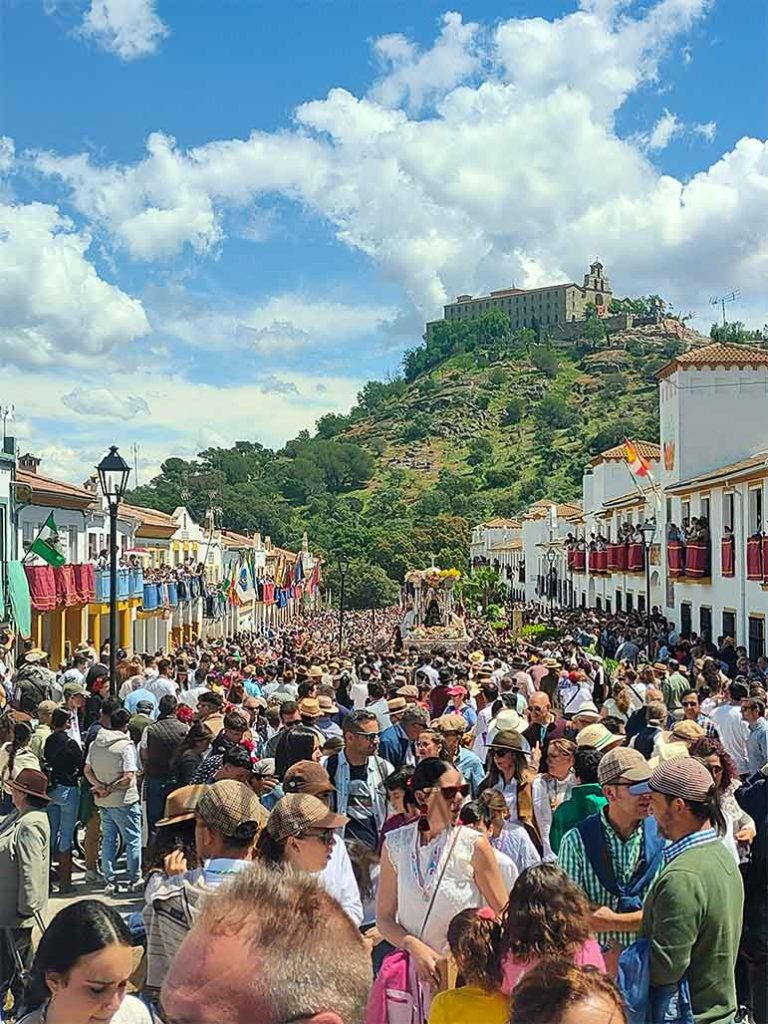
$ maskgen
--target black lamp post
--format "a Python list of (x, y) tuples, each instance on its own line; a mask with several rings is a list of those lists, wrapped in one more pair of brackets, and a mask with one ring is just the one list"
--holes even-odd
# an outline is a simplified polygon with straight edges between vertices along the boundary
[(652, 659), (652, 631), (651, 608), (650, 561), (650, 553), (656, 532), (657, 526), (655, 517), (649, 517), (639, 527), (643, 540), (646, 583), (646, 633), (647, 655), (650, 662)]
[(345, 583), (346, 575), (348, 570), (349, 562), (348, 558), (340, 552), (337, 556), (337, 560), (339, 572), (340, 584), (339, 607), (339, 654), (343, 648), (343, 625), (344, 615)]
[(556, 585), (557, 573), (554, 563), (557, 557), (557, 554), (554, 548), (549, 548), (546, 553), (547, 560), (549, 564), (549, 568), (547, 576), (547, 580), (549, 592), (550, 606), (550, 621), (554, 622), (554, 598)]
[(118, 509), (126, 491), (130, 467), (119, 454), (116, 446), (111, 446), (109, 452), (96, 467), (102, 492), (108, 504), (110, 524), (110, 597), (109, 601), (110, 659), (110, 694), (114, 696), (117, 691), (116, 665), (117, 661), (117, 523)]

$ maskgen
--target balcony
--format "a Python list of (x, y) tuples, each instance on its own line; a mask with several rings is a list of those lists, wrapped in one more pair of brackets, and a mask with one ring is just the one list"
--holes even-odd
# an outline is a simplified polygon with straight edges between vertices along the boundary
[(683, 542), (677, 538), (667, 540), (667, 569), (669, 578), (680, 581), (702, 583), (711, 581), (711, 545), (708, 540), (694, 539)]
[[(140, 597), (140, 589), (143, 584), (143, 571), (139, 569), (119, 568), (117, 572), (117, 590), (116, 594), (117, 600), (126, 600), (132, 597)], [(95, 570), (95, 603), (110, 603), (110, 572), (108, 568)]]

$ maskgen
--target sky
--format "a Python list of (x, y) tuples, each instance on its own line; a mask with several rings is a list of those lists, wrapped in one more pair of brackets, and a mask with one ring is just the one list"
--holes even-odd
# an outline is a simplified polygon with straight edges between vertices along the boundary
[(248, 439), (277, 447), (327, 412), (347, 412), (364, 382), (397, 373), (403, 353), (455, 295), (576, 280), (599, 255), (617, 295), (661, 294), (706, 333), (715, 314), (710, 298), (738, 290), (728, 316), (761, 328), (768, 320), (768, 162), (765, 43), (768, 19), (763, 0), (526, 0), (448, 5), (425, 0), (0, 0), (0, 408), (14, 407), (6, 429), (43, 460), (40, 472), (80, 483), (112, 443), (131, 461), (137, 445), (138, 483), (147, 483), (167, 456), (192, 457), (204, 447)]

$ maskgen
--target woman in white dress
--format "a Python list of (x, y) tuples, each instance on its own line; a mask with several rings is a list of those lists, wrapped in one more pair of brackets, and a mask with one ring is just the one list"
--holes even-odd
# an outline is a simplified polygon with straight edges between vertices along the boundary
[(460, 808), (470, 789), (459, 772), (451, 763), (429, 757), (417, 764), (407, 798), (419, 809), (419, 819), (388, 834), (383, 845), (377, 905), (377, 925), (379, 933), (394, 946), (409, 952), (422, 984), (432, 989), (437, 979), (437, 963), (448, 951), (447, 934), (449, 922), (461, 910), (488, 905), (497, 913), (506, 904), (507, 893), (495, 855), (487, 838), (470, 828), (455, 824)]
[(144, 1003), (134, 996), (126, 994), (126, 987), (133, 970), (133, 952), (130, 933), (120, 914), (111, 906), (99, 900), (87, 899), (69, 904), (55, 916), (42, 936), (32, 965), (25, 1007), (27, 1012), (17, 1024), (91, 1024), (94, 1020), (110, 1024), (151, 1024), (151, 1015)]

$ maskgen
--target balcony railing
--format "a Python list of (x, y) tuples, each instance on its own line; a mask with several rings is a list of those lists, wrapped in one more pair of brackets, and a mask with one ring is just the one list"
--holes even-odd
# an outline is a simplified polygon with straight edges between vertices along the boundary
[[(117, 568), (117, 588), (116, 595), (118, 600), (126, 600), (130, 598), (141, 597), (143, 593), (143, 570), (139, 568)], [(108, 603), (110, 599), (110, 572), (108, 568), (95, 570), (95, 599), (97, 603)]]

